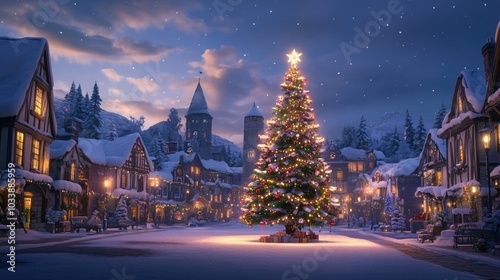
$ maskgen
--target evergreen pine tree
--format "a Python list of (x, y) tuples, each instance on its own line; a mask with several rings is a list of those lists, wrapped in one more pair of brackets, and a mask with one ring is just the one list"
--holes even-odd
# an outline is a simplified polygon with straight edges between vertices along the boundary
[(337, 214), (331, 203), (329, 187), (329, 168), (320, 156), (323, 145), (323, 139), (317, 134), (318, 126), (314, 120), (314, 115), (308, 91), (304, 89), (305, 81), (296, 65), (298, 54), (294, 51), (289, 56), (292, 63), (290, 68), (285, 75), (285, 82), (281, 84), (284, 94), (278, 97), (278, 101), (273, 109), (273, 117), (269, 120), (265, 135), (264, 144), (260, 147), (261, 153), (253, 176), (255, 180), (246, 187), (245, 202), (243, 208), (242, 221), (247, 224), (257, 224), (263, 221), (272, 224), (292, 223), (300, 227), (314, 225), (322, 225), (327, 221)]
[(415, 138), (415, 131), (413, 125), (412, 119), (410, 115), (408, 110), (406, 110), (405, 122), (404, 131), (404, 139), (405, 141), (408, 145), (411, 150), (414, 150), (415, 142), (414, 144)]
[(390, 141), (390, 145), (391, 149), (390, 151), (391, 155), (395, 155), (398, 150), (400, 145), (400, 139), (399, 134), (397, 128), (398, 127), (395, 127), (393, 132), (392, 133)]
[(401, 231), (405, 230), (406, 226), (405, 225), (405, 220), (403, 208), (401, 203), (401, 199), (398, 197), (396, 197), (394, 205), (392, 212), (391, 224), (391, 228), (393, 231), (397, 231), (397, 230)]
[(151, 141), (150, 146), (148, 150), (148, 154), (152, 157), (154, 157), (153, 163), (155, 167), (156, 170), (161, 170), (161, 163), (165, 161), (166, 161), (166, 154), (164, 150), (165, 145), (160, 134), (159, 133), (155, 133)]
[(438, 128), (438, 129), (442, 127), (442, 123), (447, 113), (446, 108), (444, 104), (441, 104), (439, 109), (438, 110), (435, 114), (435, 118), (433, 128)]
[(115, 219), (116, 221), (129, 220), (128, 215), (128, 210), (126, 200), (124, 195), (120, 195), (115, 213)]
[(111, 123), (109, 127), (108, 140), (112, 140), (111, 141), (115, 140), (118, 136), (116, 131), (116, 127), (114, 123)]
[(356, 131), (355, 127), (348, 125), (344, 125), (342, 130), (341, 137), (341, 138), (339, 142), (339, 148), (351, 147), (355, 147), (356, 145)]
[(76, 91), (74, 109), (76, 119), (77, 118), (81, 121), (85, 120), (86, 119), (88, 114), (84, 98), (82, 93), (81, 86), (79, 85)]
[(170, 111), (167, 121), (166, 130), (167, 139), (165, 140), (168, 142), (176, 142), (178, 146), (177, 145), (177, 150), (179, 150), (182, 142), (182, 138), (179, 132), (182, 126), (181, 119), (178, 114), (178, 110), (174, 108), (171, 108)]
[(356, 131), (356, 148), (365, 150), (369, 150), (368, 149), (370, 145), (370, 139), (367, 132), (366, 123), (363, 115), (362, 115), (358, 129)]
[(417, 125), (415, 137), (414, 142), (414, 151), (417, 155), (418, 154), (420, 153), (424, 145), (426, 138), (427, 134), (422, 115), (420, 115), (418, 124)]
[(67, 118), (73, 118), (76, 95), (77, 95), (76, 87), (74, 82), (73, 81), (69, 92), (65, 95), (63, 103), (63, 107), (62, 109), (64, 113), (64, 117)]
[(94, 86), (93, 92), (90, 99), (90, 107), (89, 114), (86, 119), (83, 125), (84, 131), (84, 136), (88, 138), (97, 139), (102, 139), (102, 134), (101, 130), (103, 123), (100, 115), (101, 111), (101, 107), (100, 106), (102, 101), (99, 95), (99, 90), (96, 82)]

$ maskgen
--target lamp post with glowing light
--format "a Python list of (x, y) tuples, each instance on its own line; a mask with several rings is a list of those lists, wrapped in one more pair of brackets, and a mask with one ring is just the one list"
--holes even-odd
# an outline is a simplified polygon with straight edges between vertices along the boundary
[(491, 129), (487, 127), (486, 127), (481, 130), (480, 131), (481, 138), (485, 149), (486, 173), (488, 192), (488, 213), (492, 213), (491, 189), (490, 179), (489, 168), (489, 154), (491, 138)]
[[(102, 220), (103, 226), (103, 231), (106, 231), (107, 229), (107, 216), (106, 211), (107, 203), (107, 199), (104, 199), (103, 213), (102, 212), (103, 218), (103, 222)], [(104, 181), (105, 192), (104, 194), (105, 198), (107, 198), (108, 190), (108, 188), (110, 184), (109, 180), (106, 178)]]

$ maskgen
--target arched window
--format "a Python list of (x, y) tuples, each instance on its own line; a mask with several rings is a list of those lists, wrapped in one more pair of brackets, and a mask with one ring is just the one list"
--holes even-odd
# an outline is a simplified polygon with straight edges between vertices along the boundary
[(195, 131), (193, 133), (193, 138), (198, 138), (198, 133), (199, 132)]

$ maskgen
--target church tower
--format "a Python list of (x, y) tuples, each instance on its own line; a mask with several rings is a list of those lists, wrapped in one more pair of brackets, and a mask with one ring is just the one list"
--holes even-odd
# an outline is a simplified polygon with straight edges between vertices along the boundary
[(243, 182), (248, 184), (249, 178), (252, 174), (255, 167), (255, 162), (259, 159), (260, 153), (256, 146), (260, 143), (260, 141), (258, 136), (264, 132), (264, 117), (259, 111), (254, 102), (254, 104), (250, 111), (245, 115), (244, 120), (244, 128), (243, 151)]
[(185, 134), (186, 144), (191, 143), (193, 152), (198, 153), (202, 159), (211, 159), (211, 154), (212, 122), (213, 118), (210, 113), (208, 107), (200, 82), (198, 82), (197, 86), (192, 99), (188, 110), (185, 116), (186, 120), (186, 136)]

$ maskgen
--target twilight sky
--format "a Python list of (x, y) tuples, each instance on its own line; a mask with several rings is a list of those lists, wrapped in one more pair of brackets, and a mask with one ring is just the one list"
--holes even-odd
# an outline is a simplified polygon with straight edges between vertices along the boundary
[(362, 114), (369, 124), (387, 112), (408, 110), (416, 123), (420, 114), (431, 123), (441, 103), (450, 108), (456, 78), (463, 69), (483, 70), (481, 48), (488, 39), (493, 37), (499, 20), (500, 1), (492, 0), (475, 1), (463, 0), (407, 0), (307, 1), (287, 0), (265, 1), (235, 0), (99, 1), (49, 0), (43, 1), (1, 0), (0, 19), (0, 36), (19, 37), (46, 37), (50, 45), (56, 96), (62, 98), (69, 90), (72, 81), (81, 85), (84, 93), (91, 93), (94, 82), (98, 83), (104, 109), (130, 117), (146, 116), (146, 127), (168, 118), (168, 110), (173, 107), (179, 110), (183, 119), (202, 70), (201, 81), (213, 118), (213, 132), (242, 145), (243, 117), (255, 101), (265, 117), (269, 117), (279, 94), (284, 74), (289, 67), (286, 54), (293, 49), (303, 53), (299, 66), (308, 83), (321, 135), (327, 138), (339, 137), (343, 124), (358, 125)]

